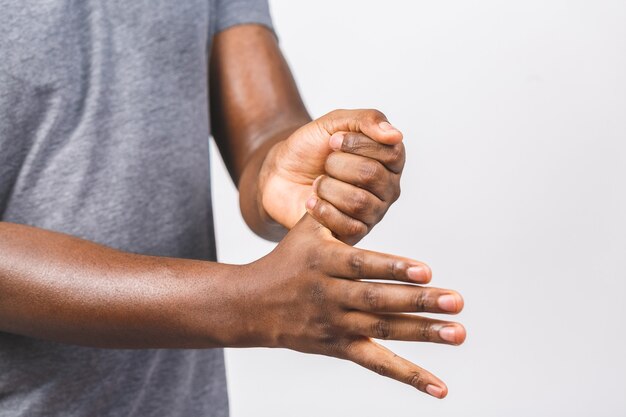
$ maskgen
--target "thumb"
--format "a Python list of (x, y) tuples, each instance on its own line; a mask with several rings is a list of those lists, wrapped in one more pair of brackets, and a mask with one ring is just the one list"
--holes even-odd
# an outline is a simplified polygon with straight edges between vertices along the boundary
[(323, 116), (315, 121), (321, 129), (325, 131), (330, 135), (339, 131), (356, 132), (363, 133), (379, 143), (390, 145), (394, 145), (401, 142), (403, 138), (402, 133), (390, 124), (386, 117), (382, 112), (372, 109), (359, 109), (355, 110), (335, 110)]

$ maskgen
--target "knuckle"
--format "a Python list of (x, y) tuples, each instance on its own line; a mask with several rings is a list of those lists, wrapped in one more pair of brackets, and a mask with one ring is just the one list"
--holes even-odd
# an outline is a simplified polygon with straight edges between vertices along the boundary
[(319, 342), (321, 346), (320, 350), (323, 354), (330, 355), (337, 350), (337, 342), (335, 337), (330, 336), (328, 337), (322, 337)]
[[(322, 283), (316, 280), (311, 286), (309, 290), (309, 295), (312, 302), (316, 305), (321, 305), (325, 303), (326, 297), (326, 292), (324, 287)], [(323, 319), (321, 322), (325, 322)]]
[(372, 286), (368, 286), (363, 293), (363, 300), (365, 304), (369, 308), (374, 311), (380, 310), (382, 302), (381, 301), (381, 296), (380, 291)]
[(365, 261), (363, 253), (359, 251), (355, 251), (350, 255), (349, 260), (349, 266), (355, 278), (361, 278), (363, 275), (364, 263)]
[(352, 220), (347, 224), (346, 228), (348, 236), (354, 237), (355, 236), (364, 236), (367, 234), (368, 230), (367, 226), (359, 221)]
[(426, 324), (422, 324), (419, 328), (419, 333), (421, 337), (421, 339), (425, 341), (429, 341), (433, 339), (432, 336), (431, 328), (430, 326)]
[(399, 182), (394, 188), (393, 186), (392, 201), (397, 201), (399, 198), (401, 194), (401, 188)]
[(375, 202), (374, 209), (367, 213), (372, 213), (367, 217), (371, 220), (369, 223), (373, 225), (376, 224), (382, 220), (389, 208), (391, 204), (388, 202)]
[(389, 321), (384, 319), (381, 319), (376, 321), (373, 325), (373, 333), (375, 338), (382, 339), (387, 339), (390, 337), (391, 329), (391, 325)]
[(326, 354), (330, 355), (334, 355), (338, 352), (342, 352), (343, 348), (342, 338), (333, 333), (327, 333), (321, 337), (320, 342), (323, 347), (322, 351)]
[(361, 164), (359, 168), (358, 173), (361, 183), (365, 185), (371, 185), (375, 183), (381, 174), (382, 174), (378, 163), (374, 162), (369, 162), (369, 161)]
[(403, 275), (407, 268), (407, 265), (405, 261), (390, 260), (387, 267), (389, 274), (390, 277), (395, 278), (399, 277), (399, 276)]
[(335, 355), (336, 357), (345, 359), (352, 360), (355, 354), (355, 338), (347, 338), (343, 337), (345, 338), (340, 339), (338, 346), (338, 350)]
[(386, 209), (398, 199), (398, 186), (397, 181), (391, 179), (385, 186), (383, 190), (383, 201)]
[(357, 191), (352, 194), (351, 199), (351, 208), (352, 212), (358, 215), (364, 214), (368, 211), (369, 205), (369, 199), (367, 194), (363, 191)]
[(374, 363), (371, 368), (373, 371), (382, 376), (386, 376), (389, 375), (390, 368), (391, 366), (389, 362), (385, 361), (382, 362)]
[(393, 146), (389, 149), (389, 153), (386, 161), (394, 165), (404, 163), (405, 154), (404, 145), (401, 143)]
[(306, 259), (306, 265), (307, 269), (313, 271), (318, 270), (322, 262), (322, 255), (319, 248), (313, 248), (307, 252)]
[(422, 384), (423, 384), (421, 372), (414, 370), (412, 372), (411, 370), (407, 378), (407, 382), (408, 384), (417, 388), (421, 388)]
[(380, 110), (376, 109), (367, 109), (366, 112), (366, 116), (370, 121), (375, 122), (382, 120), (386, 120), (386, 117)]
[(428, 296), (427, 292), (420, 289), (414, 297), (413, 305), (416, 310), (416, 311), (421, 312), (426, 311), (429, 303)]

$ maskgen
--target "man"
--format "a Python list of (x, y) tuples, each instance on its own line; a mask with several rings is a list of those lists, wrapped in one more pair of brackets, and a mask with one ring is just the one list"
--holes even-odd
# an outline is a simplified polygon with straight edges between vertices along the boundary
[[(414, 260), (351, 248), (379, 221), (399, 193), (399, 179), (405, 159), (401, 134), (376, 110), (336, 111), (311, 122), (273, 33), (267, 5), (264, 0), (144, 0), (138, 1), (0, 0), (0, 214), (0, 416), (189, 416), (229, 414), (222, 347), (281, 347), (347, 359), (442, 399), (448, 390), (440, 379), (373, 342), (373, 338), (460, 344), (466, 335), (461, 325), (401, 313), (424, 312), (454, 314), (462, 309), (462, 299), (455, 291), (410, 285), (430, 282), (430, 268)], [(258, 235), (281, 241), (272, 253), (246, 266), (216, 263), (210, 200), (207, 135), (212, 132), (239, 192), (242, 215)], [(409, 284), (371, 283), (370, 279), (401, 281)]]

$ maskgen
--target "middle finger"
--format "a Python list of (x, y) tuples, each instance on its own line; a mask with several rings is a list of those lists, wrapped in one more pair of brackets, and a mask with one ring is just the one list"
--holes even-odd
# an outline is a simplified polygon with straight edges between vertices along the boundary
[(460, 294), (452, 290), (412, 285), (357, 281), (346, 280), (343, 284), (343, 303), (345, 308), (371, 312), (419, 312), (453, 314), (459, 313), (463, 307), (463, 300)]
[(313, 183), (314, 192), (321, 198), (327, 201), (342, 212), (352, 218), (359, 220), (371, 227), (380, 221), (386, 212), (387, 206), (377, 197), (368, 191), (328, 176), (322, 175)]
[(399, 176), (389, 171), (379, 162), (373, 159), (338, 151), (329, 155), (326, 161), (325, 168), (327, 174), (336, 179), (356, 186), (369, 191), (383, 201), (395, 201), (400, 194), (399, 183)]

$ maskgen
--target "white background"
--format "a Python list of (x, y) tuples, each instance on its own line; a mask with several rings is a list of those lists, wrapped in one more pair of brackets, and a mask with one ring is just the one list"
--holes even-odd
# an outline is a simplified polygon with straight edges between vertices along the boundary
[[(405, 343), (386, 343), (398, 353), (436, 373), (448, 383), (450, 395), (441, 402), (394, 381), (383, 378), (348, 362), (276, 349), (228, 350), (227, 360), (232, 417), (275, 416), (626, 416), (625, 260), (626, 245), (626, 1), (313, 1), (273, 0), (272, 11), (280, 40), (310, 111), (316, 117), (335, 108), (377, 107), (404, 132), (409, 160), (403, 178), (403, 195), (380, 225), (359, 246), (412, 257), (428, 262), (434, 270), (434, 285), (457, 289), (465, 296), (466, 309), (458, 318), (468, 329), (468, 340), (462, 347)], [(220, 261), (235, 263), (249, 262), (269, 252), (273, 245), (253, 236), (240, 219), (235, 190), (214, 151), (214, 197)]]

